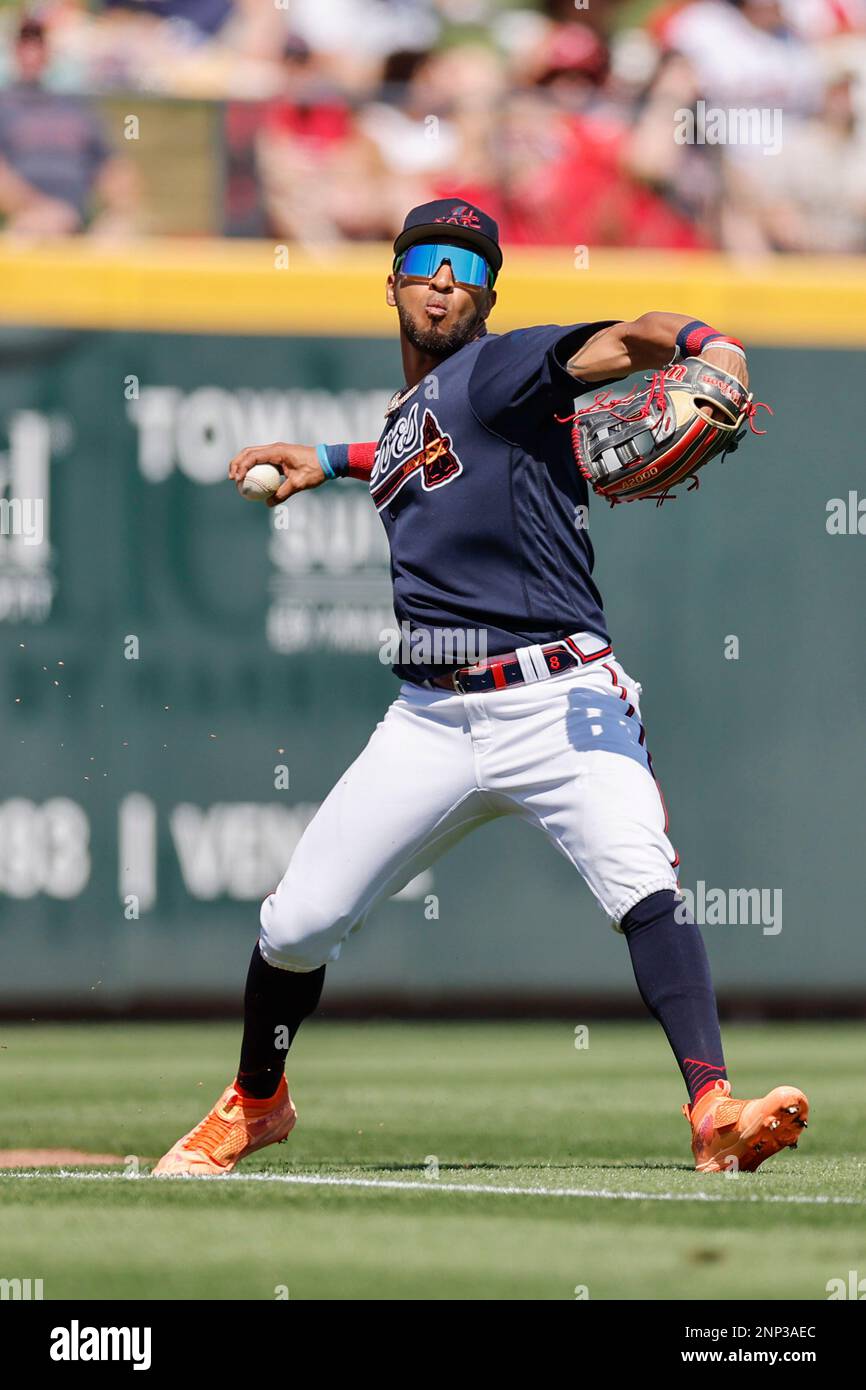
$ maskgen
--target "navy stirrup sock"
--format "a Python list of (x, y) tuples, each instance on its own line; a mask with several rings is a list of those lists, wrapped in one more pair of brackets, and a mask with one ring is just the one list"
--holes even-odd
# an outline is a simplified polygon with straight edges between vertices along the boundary
[(254, 948), (247, 977), (244, 1000), (244, 1030), (237, 1081), (245, 1094), (256, 1099), (266, 1099), (274, 1095), (283, 1076), (287, 1052), (301, 1023), (318, 1005), (325, 977), (325, 965), (311, 972), (298, 973), (271, 966), (262, 957), (257, 943)]
[[(692, 1104), (719, 1079), (727, 1077), (709, 963), (702, 935), (671, 889), (649, 895), (626, 914), (621, 925), (627, 941), (637, 985), (643, 1001), (664, 1030), (682, 1072)], [(683, 923), (675, 919), (674, 912), (679, 905)]]

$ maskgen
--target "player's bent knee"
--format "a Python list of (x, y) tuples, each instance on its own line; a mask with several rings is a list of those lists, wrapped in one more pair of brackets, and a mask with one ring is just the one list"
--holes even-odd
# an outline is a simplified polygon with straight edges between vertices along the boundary
[(343, 941), (355, 924), (351, 915), (325, 902), (314, 904), (294, 894), (278, 890), (263, 901), (260, 916), (260, 950), (265, 960), (276, 967), (301, 972), (310, 971), (338, 959)]
[(259, 948), (263, 958), (270, 966), (293, 973), (311, 973), (328, 963), (332, 958), (329, 954), (320, 960), (320, 953), (311, 951), (299, 952), (295, 949), (291, 951), (284, 949), (276, 951), (271, 944), (260, 936)]

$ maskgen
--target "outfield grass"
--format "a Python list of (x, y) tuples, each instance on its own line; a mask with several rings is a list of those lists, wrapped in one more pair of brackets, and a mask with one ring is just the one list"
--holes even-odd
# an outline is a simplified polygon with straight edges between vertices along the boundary
[[(694, 1175), (680, 1082), (665, 1042), (655, 1025), (591, 1024), (588, 1049), (576, 1050), (570, 1024), (452, 1025), (310, 1023), (304, 1026), (293, 1050), (289, 1078), (301, 1119), (288, 1143), (255, 1156), (238, 1170), (263, 1180), (185, 1181), (0, 1173), (0, 1277), (43, 1278), (45, 1298), (272, 1299), (283, 1285), (292, 1299), (574, 1299), (576, 1286), (586, 1286), (591, 1299), (689, 1298), (825, 1299), (827, 1279), (866, 1272), (866, 1163), (863, 1156), (862, 1030), (854, 1026), (775, 1025), (725, 1030), (735, 1095), (755, 1095), (782, 1081), (798, 1084), (809, 1093), (813, 1118), (798, 1151), (781, 1154), (753, 1175)], [(143, 1170), (202, 1115), (232, 1073), (238, 1029), (219, 1025), (57, 1026), (0, 1026), (0, 1068), (4, 1099), (2, 1145), (10, 1148), (63, 1146), (136, 1156)], [(374, 1185), (312, 1186), (282, 1180), (330, 1176)], [(452, 1192), (454, 1184), (524, 1189), (518, 1192)], [(403, 1192), (377, 1183), (417, 1183)], [(551, 1196), (548, 1189), (600, 1194)]]

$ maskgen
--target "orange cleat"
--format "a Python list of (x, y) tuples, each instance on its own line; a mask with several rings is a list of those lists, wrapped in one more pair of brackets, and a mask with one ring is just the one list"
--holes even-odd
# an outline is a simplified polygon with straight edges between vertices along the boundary
[(789, 1086), (777, 1087), (761, 1099), (745, 1100), (732, 1099), (730, 1082), (717, 1079), (713, 1088), (700, 1097), (693, 1107), (684, 1104), (682, 1109), (692, 1128), (692, 1148), (697, 1172), (754, 1171), (767, 1159), (784, 1148), (795, 1148), (803, 1130), (807, 1127), (809, 1107), (806, 1097), (799, 1089)]
[(273, 1143), (283, 1142), (295, 1125), (297, 1115), (284, 1076), (274, 1096), (265, 1100), (248, 1099), (238, 1091), (235, 1082), (228, 1086), (208, 1115), (165, 1154), (152, 1171), (152, 1176), (222, 1175), (231, 1172), (240, 1160), (255, 1151)]

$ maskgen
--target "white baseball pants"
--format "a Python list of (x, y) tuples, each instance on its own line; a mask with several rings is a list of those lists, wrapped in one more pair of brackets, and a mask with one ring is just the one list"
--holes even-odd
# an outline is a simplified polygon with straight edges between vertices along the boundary
[[(676, 855), (668, 839), (666, 810), (649, 761), (639, 707), (640, 688), (611, 655), (549, 679), (468, 696), (404, 683), (365, 747), (326, 798), (299, 841), (283, 879), (262, 905), (260, 947), (266, 962), (301, 973), (338, 959), (345, 937), (360, 928), (371, 909), (406, 884), (476, 826), (502, 815), (516, 815), (541, 829), (582, 876), (614, 926), (642, 899), (655, 891), (677, 888)], [(581, 636), (581, 650), (599, 649), (599, 638)]]

